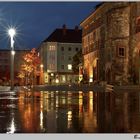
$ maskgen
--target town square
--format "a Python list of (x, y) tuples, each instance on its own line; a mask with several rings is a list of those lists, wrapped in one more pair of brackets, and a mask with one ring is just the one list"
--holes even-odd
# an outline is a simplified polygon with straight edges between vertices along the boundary
[(27, 133), (93, 133), (140, 133), (140, 2), (93, 2), (45, 2), (0, 2), (0, 133), (8, 134)]

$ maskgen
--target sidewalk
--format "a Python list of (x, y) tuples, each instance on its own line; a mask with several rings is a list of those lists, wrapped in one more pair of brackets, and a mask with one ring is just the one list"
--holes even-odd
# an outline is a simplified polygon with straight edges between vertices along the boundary
[(86, 85), (79, 85), (74, 84), (70, 85), (38, 85), (34, 86), (34, 90), (37, 91), (85, 91), (83, 92), (90, 91), (94, 91), (92, 90), (97, 91), (104, 91), (104, 87), (100, 86)]

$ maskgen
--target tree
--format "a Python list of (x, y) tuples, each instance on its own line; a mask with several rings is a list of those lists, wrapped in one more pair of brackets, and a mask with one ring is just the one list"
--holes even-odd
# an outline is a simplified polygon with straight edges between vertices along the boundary
[(72, 64), (72, 68), (74, 72), (75, 73), (79, 73), (79, 64), (83, 63), (83, 60), (82, 49), (76, 53), (73, 57)]
[(40, 61), (39, 56), (38, 56), (35, 48), (34, 47), (31, 51), (23, 56), (23, 64), (21, 66), (20, 73), (19, 71), (18, 77), (22, 79), (24, 79), (25, 84), (27, 85), (30, 80), (30, 84), (34, 84), (34, 79), (37, 73), (37, 68), (40, 64)]

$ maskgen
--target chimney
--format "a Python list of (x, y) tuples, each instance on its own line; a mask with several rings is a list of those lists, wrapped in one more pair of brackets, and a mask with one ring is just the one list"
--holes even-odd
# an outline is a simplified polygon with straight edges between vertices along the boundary
[(66, 26), (67, 25), (63, 24), (63, 35), (66, 35)]
[(75, 31), (78, 31), (79, 29), (77, 25), (75, 27)]

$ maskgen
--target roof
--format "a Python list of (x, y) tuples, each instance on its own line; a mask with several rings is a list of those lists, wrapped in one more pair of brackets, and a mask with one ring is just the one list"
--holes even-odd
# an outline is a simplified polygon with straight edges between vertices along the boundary
[(106, 2), (102, 2), (100, 3), (95, 6), (95, 10), (96, 10)]
[(78, 29), (67, 29), (61, 28), (63, 29), (55, 29), (53, 33), (46, 39), (45, 38), (44, 42), (54, 42), (69, 43), (81, 43), (82, 41), (82, 30)]
[(92, 15), (96, 13), (99, 8), (100, 10), (100, 7), (106, 2), (101, 2), (95, 6), (93, 10), (85, 19), (81, 21), (80, 25), (81, 27), (83, 23), (89, 19)]

